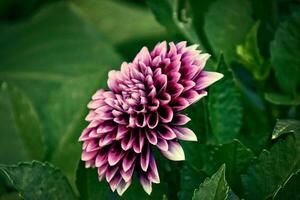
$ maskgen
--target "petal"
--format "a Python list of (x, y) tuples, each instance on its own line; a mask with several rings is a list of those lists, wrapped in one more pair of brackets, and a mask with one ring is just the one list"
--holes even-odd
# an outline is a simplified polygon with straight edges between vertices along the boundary
[(191, 119), (185, 115), (181, 114), (177, 114), (173, 117), (172, 124), (179, 125), (184, 125), (190, 121)]
[(128, 188), (131, 184), (131, 180), (127, 182), (126, 182), (122, 180), (121, 180), (117, 187), (117, 192), (121, 197), (122, 195)]
[(132, 132), (129, 132), (121, 141), (121, 148), (126, 151), (132, 147), (134, 140), (134, 138)]
[(146, 136), (150, 144), (155, 145), (157, 144), (157, 138), (156, 133), (152, 130), (145, 130)]
[(175, 111), (180, 111), (184, 109), (189, 106), (189, 103), (185, 98), (181, 97), (177, 97), (176, 99), (172, 100), (171, 105), (171, 106), (174, 110)]
[(178, 161), (186, 160), (185, 159), (185, 157), (184, 152), (181, 146), (178, 142), (173, 141), (169, 141), (168, 144), (168, 150), (166, 151), (161, 151), (162, 154), (167, 158), (171, 160)]
[(197, 141), (197, 137), (193, 131), (188, 128), (182, 127), (173, 127), (173, 129), (178, 139), (188, 141)]
[(108, 159), (107, 153), (100, 152), (99, 154), (98, 152), (98, 154), (95, 161), (95, 165), (96, 167), (100, 167), (107, 163), (107, 157)]
[(157, 131), (158, 131), (160, 137), (166, 140), (171, 140), (176, 138), (176, 136), (172, 129), (168, 126), (166, 125), (163, 125), (159, 126)]
[(81, 157), (82, 161), (87, 161), (93, 159), (94, 159), (95, 155), (96, 157), (97, 151), (88, 152), (84, 151), (83, 150)]
[(108, 162), (110, 166), (113, 166), (117, 164), (123, 157), (125, 153), (125, 152), (120, 149), (117, 147), (111, 147), (110, 151), (108, 153)]
[(181, 94), (184, 89), (184, 88), (181, 84), (174, 82), (168, 82), (167, 89), (166, 91), (173, 97), (171, 98), (175, 98), (177, 97)]
[(142, 170), (146, 172), (148, 168), (149, 164), (150, 154), (151, 154), (149, 145), (147, 145), (147, 147), (143, 149), (142, 154), (140, 156), (140, 163)]
[(159, 121), (159, 117), (157, 112), (151, 112), (148, 116), (146, 121), (149, 128), (152, 129), (156, 127)]
[(124, 158), (122, 163), (122, 167), (125, 172), (129, 170), (133, 165), (135, 161), (136, 157), (136, 155), (131, 151), (127, 153)]
[(109, 183), (111, 190), (114, 192), (118, 186), (122, 179), (121, 175), (118, 175), (114, 176), (114, 177)]
[(168, 149), (168, 144), (166, 140), (159, 137), (157, 137), (157, 142), (156, 146), (162, 151), (167, 151)]
[(150, 165), (149, 169), (147, 173), (147, 176), (150, 181), (156, 183), (160, 183), (160, 180), (156, 164), (155, 160), (152, 154), (150, 157)]
[(143, 188), (148, 195), (150, 195), (152, 191), (152, 185), (150, 181), (147, 179), (149, 178), (147, 178), (142, 175), (142, 176), (139, 177), (140, 182)]
[(160, 106), (157, 111), (159, 116), (161, 120), (161, 122), (166, 123), (168, 123), (172, 121), (173, 116), (173, 112), (172, 108), (166, 105), (164, 106)]
[(140, 51), (136, 56), (133, 61), (133, 63), (137, 63), (142, 62), (147, 66), (149, 66), (151, 59), (150, 53), (149, 52), (147, 48), (148, 47), (143, 47)]
[(223, 74), (215, 72), (202, 71), (195, 80), (196, 84), (197, 85), (193, 88), (196, 90), (200, 90), (204, 89), (215, 82), (219, 80), (223, 77)]
[(203, 90), (199, 93), (195, 90), (193, 89), (188, 91), (187, 91), (182, 94), (182, 98), (183, 97), (191, 104), (195, 103), (203, 97), (207, 95), (207, 92)]
[(125, 137), (125, 136), (128, 132), (128, 128), (127, 130), (126, 126), (119, 125), (118, 128), (116, 138), (116, 140), (119, 140)]
[(106, 170), (106, 181), (109, 182), (110, 182), (113, 177), (114, 177), (117, 172), (119, 168), (119, 166), (115, 166), (111, 167), (107, 167), (109, 168)]
[(125, 182), (131, 181), (132, 177), (135, 167), (135, 163), (133, 163), (133, 165), (126, 171), (125, 171), (122, 169), (121, 168), (120, 173)]
[(133, 144), (133, 150), (137, 153), (141, 153), (144, 143), (145, 138), (145, 134), (144, 130), (140, 129), (139, 128), (138, 133), (139, 134), (135, 135), (135, 140)]

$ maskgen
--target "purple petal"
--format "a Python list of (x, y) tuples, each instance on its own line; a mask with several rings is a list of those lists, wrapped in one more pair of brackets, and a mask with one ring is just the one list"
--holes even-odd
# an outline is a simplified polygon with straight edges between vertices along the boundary
[(197, 141), (197, 137), (193, 131), (188, 128), (182, 127), (173, 127), (173, 129), (178, 139), (188, 141)]
[(190, 121), (191, 119), (185, 115), (181, 114), (177, 114), (173, 117), (172, 124), (178, 125), (181, 126), (179, 125), (184, 125)]
[(108, 162), (110, 166), (114, 166), (115, 165), (121, 160), (125, 153), (125, 152), (121, 150), (117, 147), (111, 147), (110, 151), (108, 153)]
[(121, 148), (126, 151), (132, 147), (134, 140), (134, 138), (132, 132), (128, 133), (121, 141)]
[(148, 195), (150, 195), (152, 191), (152, 185), (150, 181), (145, 177), (144, 176), (140, 176), (140, 177), (139, 179), (142, 186), (145, 191)]
[(181, 146), (178, 142), (173, 141), (169, 141), (168, 144), (168, 150), (166, 151), (161, 151), (162, 154), (167, 158), (171, 160), (178, 161), (186, 160), (185, 159), (185, 157), (184, 152)]
[(152, 154), (150, 157), (150, 165), (149, 169), (150, 168), (147, 173), (147, 176), (150, 181), (156, 183), (160, 183), (160, 180), (156, 164), (155, 160)]
[(223, 74), (218, 73), (216, 72), (212, 72), (202, 71), (195, 80), (196, 82), (196, 86), (193, 88), (196, 90), (200, 90), (204, 89), (210, 85), (217, 81), (223, 77)]
[(157, 137), (157, 145), (156, 146), (162, 151), (167, 151), (168, 149), (168, 144), (166, 140), (159, 137)]
[(146, 148), (145, 147), (141, 155), (140, 156), (140, 163), (142, 170), (146, 172), (148, 168), (149, 164), (150, 155), (151, 151), (150, 153), (150, 148), (148, 144)]
[(152, 145), (156, 145), (157, 143), (157, 138), (156, 133), (152, 130), (147, 130), (145, 131), (146, 135), (146, 136), (150, 144), (151, 143)]
[(122, 179), (121, 175), (118, 175), (114, 176), (114, 177), (109, 183), (111, 190), (114, 192), (118, 186)]
[(172, 121), (173, 115), (173, 110), (168, 106), (167, 105), (159, 107), (158, 112), (160, 118), (163, 123), (167, 123)]
[(109, 182), (110, 182), (113, 177), (114, 177), (117, 172), (119, 168), (119, 166), (115, 166), (111, 167), (107, 167), (109, 168), (106, 170), (106, 181)]
[(88, 152), (84, 151), (83, 150), (81, 157), (81, 158), (83, 161), (87, 161), (92, 159), (96, 156), (97, 152), (97, 151)]
[(121, 197), (122, 195), (128, 188), (131, 184), (131, 180), (127, 182), (126, 182), (122, 180), (121, 180), (116, 189), (117, 189), (117, 192)]
[(158, 127), (158, 132), (160, 137), (166, 140), (171, 140), (175, 138), (176, 138), (176, 136), (172, 129), (168, 126), (166, 125), (162, 125)]
[(135, 136), (135, 142), (133, 144), (133, 150), (137, 153), (141, 153), (144, 143), (145, 137), (145, 132), (141, 129), (139, 129), (138, 133), (139, 134)]
[(152, 129), (156, 127), (159, 121), (159, 117), (157, 112), (151, 112), (148, 116), (146, 121), (149, 128)]
[(133, 165), (135, 161), (136, 157), (136, 155), (132, 152), (128, 152), (125, 156), (122, 163), (122, 167), (125, 172), (129, 170)]
[(184, 109), (189, 106), (189, 102), (186, 99), (182, 97), (177, 97), (176, 99), (172, 100), (171, 104), (172, 108), (176, 111), (180, 111)]

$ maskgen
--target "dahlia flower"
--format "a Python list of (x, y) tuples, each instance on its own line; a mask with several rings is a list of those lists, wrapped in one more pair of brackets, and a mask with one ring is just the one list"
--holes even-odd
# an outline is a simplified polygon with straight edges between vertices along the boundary
[(85, 163), (85, 167), (97, 167), (100, 182), (104, 177), (109, 184), (112, 191), (116, 191), (121, 196), (132, 182), (132, 174), (136, 173), (143, 188), (149, 195), (152, 190), (152, 183), (160, 183), (160, 178), (152, 149), (157, 147), (166, 158), (176, 161), (185, 160), (185, 154), (178, 140), (197, 141), (197, 138), (193, 131), (183, 126), (191, 119), (179, 112), (208, 94), (204, 89), (224, 76), (221, 73), (202, 71), (210, 54), (201, 54), (196, 45), (186, 46), (186, 41), (175, 44), (171, 42), (168, 50), (166, 42), (157, 44), (151, 52), (144, 46), (131, 63), (122, 63), (120, 72), (113, 70), (109, 72), (108, 83), (109, 90), (100, 89), (93, 95), (88, 107), (90, 111), (86, 118), (89, 124), (83, 131), (79, 140), (83, 142), (83, 150), (81, 158)]

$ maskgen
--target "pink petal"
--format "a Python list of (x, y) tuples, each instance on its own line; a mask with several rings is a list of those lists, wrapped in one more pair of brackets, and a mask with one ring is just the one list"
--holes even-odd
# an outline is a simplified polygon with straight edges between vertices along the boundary
[(168, 126), (166, 125), (162, 125), (158, 127), (158, 132), (160, 137), (166, 140), (171, 140), (176, 138), (176, 136), (172, 129)]
[(117, 187), (117, 192), (121, 197), (123, 194), (128, 188), (131, 184), (131, 180), (127, 182), (126, 182), (122, 180), (121, 180)]
[(193, 88), (196, 90), (200, 90), (204, 89), (215, 82), (219, 80), (223, 77), (223, 74), (218, 73), (216, 72), (212, 72), (202, 71), (195, 80), (196, 82), (196, 86)]
[(169, 141), (168, 144), (168, 150), (166, 151), (161, 151), (162, 154), (167, 158), (171, 160), (178, 161), (186, 160), (185, 159), (185, 157), (184, 152), (181, 146), (178, 142), (173, 141)]
[(182, 127), (173, 127), (173, 129), (178, 139), (188, 141), (197, 141), (197, 137), (193, 131), (188, 128)]
[(164, 106), (159, 107), (158, 112), (159, 116), (161, 120), (161, 122), (166, 123), (171, 122), (173, 117), (173, 112), (172, 108), (166, 105)]
[(159, 121), (159, 117), (157, 112), (151, 112), (148, 116), (146, 120), (146, 122), (149, 128), (152, 129), (156, 127)]
[(150, 155), (151, 151), (150, 153), (150, 148), (148, 144), (146, 148), (145, 147), (141, 155), (140, 156), (140, 163), (142, 170), (146, 172), (148, 168), (149, 164)]
[(190, 121), (191, 119), (185, 115), (181, 114), (177, 114), (173, 117), (172, 124), (179, 125), (184, 125)]
[(140, 176), (140, 182), (143, 188), (148, 195), (150, 195), (152, 191), (152, 185), (150, 181), (145, 177), (144, 176)]

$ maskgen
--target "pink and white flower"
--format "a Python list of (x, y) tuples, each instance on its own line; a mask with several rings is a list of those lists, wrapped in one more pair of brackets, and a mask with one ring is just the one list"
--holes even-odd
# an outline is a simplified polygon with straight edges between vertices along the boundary
[(175, 44), (171, 42), (168, 50), (166, 42), (157, 44), (151, 52), (144, 46), (131, 63), (122, 63), (120, 71), (110, 71), (108, 81), (109, 90), (100, 89), (93, 95), (88, 107), (90, 111), (86, 118), (89, 124), (83, 131), (79, 140), (83, 142), (83, 150), (81, 159), (86, 162), (86, 167), (94, 167), (98, 169), (99, 181), (106, 179), (112, 191), (117, 190), (118, 194), (122, 195), (132, 182), (132, 174), (136, 173), (144, 190), (150, 195), (152, 188), (152, 183), (159, 183), (160, 179), (152, 149), (157, 147), (166, 158), (176, 161), (185, 160), (185, 154), (178, 140), (197, 141), (195, 133), (184, 126), (191, 119), (180, 112), (203, 97), (207, 95), (207, 87), (223, 77), (220, 73), (204, 71), (203, 69), (210, 54), (202, 53), (197, 49), (197, 45), (187, 46), (185, 41)]

